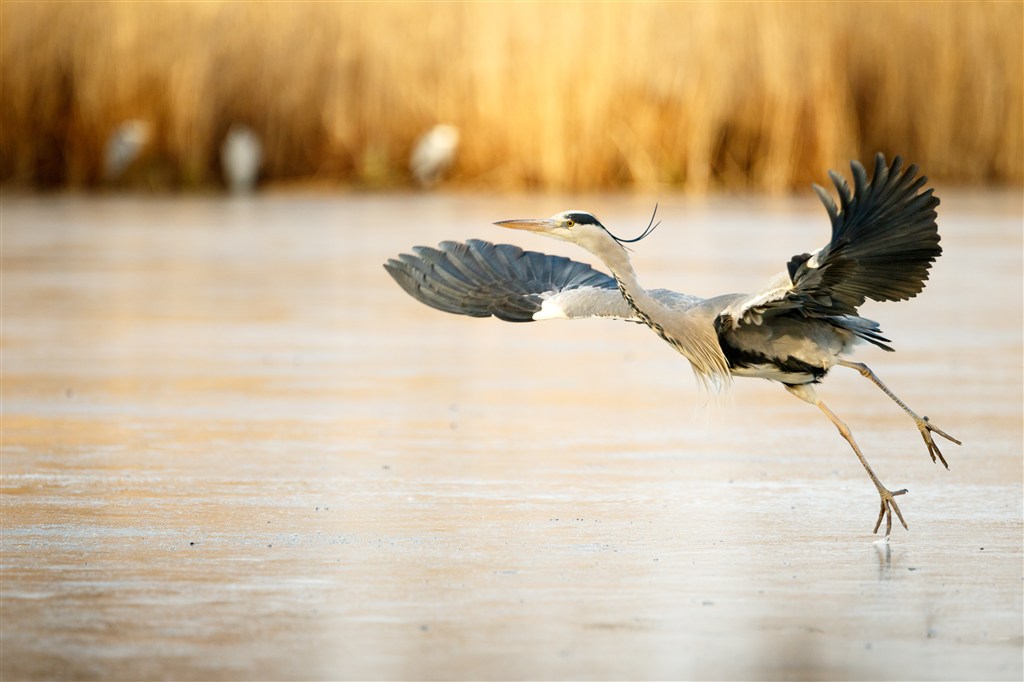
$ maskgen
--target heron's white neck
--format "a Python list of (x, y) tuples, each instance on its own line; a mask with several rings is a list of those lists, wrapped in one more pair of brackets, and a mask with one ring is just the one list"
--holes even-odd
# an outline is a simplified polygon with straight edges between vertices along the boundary
[(626, 301), (642, 321), (664, 338), (663, 330), (657, 319), (667, 319), (672, 311), (651, 296), (639, 283), (637, 277), (625, 248), (615, 241), (611, 247), (603, 250), (599, 255), (610, 270), (617, 281), (619, 289)]
[(698, 379), (706, 385), (726, 386), (730, 378), (727, 361), (720, 347), (713, 322), (713, 316), (709, 319), (703, 307), (697, 306), (687, 312), (668, 308), (654, 298), (640, 285), (625, 248), (609, 236), (608, 242), (590, 250), (601, 259), (611, 271), (625, 300), (643, 322), (689, 360)]

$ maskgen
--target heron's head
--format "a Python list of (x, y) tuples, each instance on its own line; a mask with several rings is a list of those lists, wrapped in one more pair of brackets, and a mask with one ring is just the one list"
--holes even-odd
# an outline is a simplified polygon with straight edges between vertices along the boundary
[(572, 210), (559, 213), (546, 219), (527, 219), (507, 220), (496, 222), (497, 226), (534, 232), (558, 239), (577, 243), (583, 235), (588, 234), (594, 235), (607, 231), (597, 218), (590, 213), (582, 211)]
[(598, 255), (604, 250), (643, 239), (658, 225), (652, 224), (636, 239), (622, 239), (613, 235), (592, 213), (576, 210), (569, 210), (544, 219), (524, 219), (500, 221), (494, 224), (503, 227), (534, 232), (576, 244)]

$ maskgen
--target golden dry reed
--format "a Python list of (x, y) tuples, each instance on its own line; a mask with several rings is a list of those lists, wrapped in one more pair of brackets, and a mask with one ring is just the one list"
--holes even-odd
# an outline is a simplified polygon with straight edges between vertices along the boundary
[(674, 187), (697, 192), (720, 187), (782, 191), (822, 178), (823, 169), (843, 167), (849, 158), (869, 159), (876, 150), (904, 154), (941, 182), (1019, 184), (1024, 180), (1024, 79), (1021, 2), (793, 3), (419, 3), (53, 2), (5, 0), (0, 6), (0, 181), (44, 188), (100, 185), (104, 142), (118, 123), (135, 118), (149, 122), (154, 135), (141, 164), (147, 187), (203, 187), (219, 183), (218, 148), (232, 122), (249, 124), (264, 141), (264, 181), (307, 181), (359, 187), (397, 187), (410, 183), (407, 158), (417, 137), (438, 122), (455, 124), (462, 141), (449, 186), (494, 189), (586, 189)]

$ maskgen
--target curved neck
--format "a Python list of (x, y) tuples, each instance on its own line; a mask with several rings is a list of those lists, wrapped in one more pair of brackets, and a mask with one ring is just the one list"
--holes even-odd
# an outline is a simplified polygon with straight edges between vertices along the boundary
[(656, 300), (639, 284), (637, 277), (625, 248), (609, 238), (611, 244), (595, 252), (609, 269), (616, 280), (620, 291), (628, 304), (643, 322), (657, 331), (651, 316), (669, 310)]
[(713, 321), (714, 315), (708, 318), (706, 309), (701, 305), (685, 311), (668, 308), (650, 295), (639, 283), (626, 251), (620, 244), (609, 237), (610, 244), (603, 244), (593, 251), (611, 271), (616, 280), (622, 296), (641, 321), (688, 359), (697, 377), (706, 385), (726, 386), (730, 377), (728, 363), (719, 344)]

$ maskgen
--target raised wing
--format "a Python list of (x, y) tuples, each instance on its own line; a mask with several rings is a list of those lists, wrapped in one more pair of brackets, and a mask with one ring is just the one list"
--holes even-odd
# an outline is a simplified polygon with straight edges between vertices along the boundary
[(824, 188), (813, 185), (831, 218), (832, 238), (827, 245), (813, 254), (796, 255), (789, 261), (786, 272), (779, 274), (762, 290), (735, 302), (723, 311), (719, 324), (734, 328), (741, 324), (760, 324), (769, 316), (797, 310), (812, 317), (853, 316), (866, 299), (889, 301), (912, 298), (924, 288), (930, 266), (942, 252), (935, 220), (939, 201), (931, 189), (919, 192), (928, 180), (925, 176), (917, 177), (918, 167), (913, 164), (903, 171), (901, 158), (897, 156), (888, 167), (882, 154), (877, 154), (870, 182), (863, 166), (857, 161), (850, 162), (855, 186), (852, 192), (843, 176), (831, 171), (829, 175), (838, 192), (840, 205), (836, 205)]
[[(447, 241), (435, 248), (420, 246), (412, 248), (413, 254), (402, 254), (384, 264), (385, 269), (405, 291), (424, 304), (446, 312), (477, 317), (494, 316), (506, 321), (523, 322), (546, 319), (604, 318), (639, 321), (621, 295), (613, 278), (583, 263), (562, 257), (524, 250), (516, 246), (469, 239), (466, 243)], [(652, 290), (650, 294), (667, 306), (678, 309), (688, 308), (696, 302), (696, 298), (666, 290)]]

